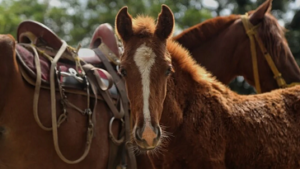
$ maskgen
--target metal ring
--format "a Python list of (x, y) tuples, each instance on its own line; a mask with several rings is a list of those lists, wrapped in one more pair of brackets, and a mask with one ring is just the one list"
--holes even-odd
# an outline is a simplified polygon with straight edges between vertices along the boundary
[[(122, 138), (118, 139), (115, 138), (112, 131), (112, 127), (113, 121), (117, 118), (113, 117), (112, 117), (109, 124), (109, 136), (113, 142), (117, 145), (119, 145), (123, 143), (125, 139), (124, 136)], [(124, 122), (123, 119), (118, 119), (122, 122), (122, 126), (124, 126)]]

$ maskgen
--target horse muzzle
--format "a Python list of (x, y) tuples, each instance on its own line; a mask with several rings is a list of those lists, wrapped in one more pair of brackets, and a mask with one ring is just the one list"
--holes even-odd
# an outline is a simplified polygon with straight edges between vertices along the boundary
[(135, 141), (139, 148), (143, 150), (151, 150), (155, 148), (159, 145), (161, 137), (161, 128), (158, 126), (153, 127), (148, 121), (145, 126), (143, 128), (137, 127), (135, 128), (134, 135)]

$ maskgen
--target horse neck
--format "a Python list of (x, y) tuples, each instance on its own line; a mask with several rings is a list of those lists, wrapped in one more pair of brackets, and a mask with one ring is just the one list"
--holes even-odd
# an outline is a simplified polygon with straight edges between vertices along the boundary
[[(220, 17), (214, 20), (209, 20), (206, 22), (199, 24), (184, 31), (173, 39), (178, 42), (184, 47), (188, 49), (194, 59), (203, 66), (214, 75), (223, 83), (228, 84), (233, 78), (239, 74), (237, 70), (239, 59), (238, 55), (235, 54), (236, 49), (239, 45), (239, 41), (236, 37), (234, 30), (230, 29), (230, 27), (238, 17), (234, 15), (229, 17)], [(210, 28), (216, 27), (217, 24), (217, 28), (211, 30)], [(206, 31), (208, 35), (206, 37)], [(211, 24), (215, 23), (215, 25)]]
[[(18, 67), (15, 52), (15, 40), (11, 35), (7, 35), (3, 34), (5, 35), (0, 35), (0, 52), (1, 50), (0, 57), (1, 58), (0, 65), (1, 70), (0, 73), (0, 80), (1, 84), (0, 91), (0, 96), (14, 96), (10, 93), (10, 89), (13, 89), (14, 84), (20, 85), (18, 84), (21, 84), (14, 79), (20, 79)], [(0, 116), (2, 111), (2, 110), (6, 103), (6, 98), (4, 99), (0, 99)]]
[[(188, 114), (190, 116), (197, 115), (199, 109), (192, 109), (198, 107), (197, 105), (206, 106), (201, 104), (207, 99), (219, 100), (225, 97), (230, 97), (235, 94), (221, 83), (216, 80), (203, 68), (193, 62), (192, 58), (187, 55), (187, 56), (172, 57), (172, 64), (174, 68), (175, 72), (168, 81), (167, 88), (167, 93), (166, 98), (164, 104), (164, 112), (163, 110), (161, 121), (164, 126), (166, 126), (169, 132), (175, 132), (178, 128), (183, 122), (184, 117)], [(195, 64), (186, 65), (184, 64), (186, 62), (194, 63)], [(175, 52), (169, 52), (172, 53), (177, 53)]]

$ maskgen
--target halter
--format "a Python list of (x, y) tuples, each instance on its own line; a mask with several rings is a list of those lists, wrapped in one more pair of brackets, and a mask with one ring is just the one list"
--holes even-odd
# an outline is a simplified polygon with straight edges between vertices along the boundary
[(253, 66), (253, 72), (254, 76), (255, 86), (257, 93), (261, 93), (261, 89), (259, 79), (258, 69), (257, 62), (257, 57), (255, 43), (254, 39), (256, 40), (266, 60), (274, 75), (274, 79), (276, 80), (278, 85), (280, 88), (284, 88), (294, 86), (300, 84), (300, 83), (296, 82), (289, 84), (288, 85), (282, 76), (282, 75), (278, 70), (275, 64), (270, 55), (263, 44), (258, 34), (257, 29), (260, 25), (260, 24), (253, 26), (249, 20), (248, 12), (246, 14), (241, 16), (242, 21), (246, 32), (250, 40), (251, 53)]

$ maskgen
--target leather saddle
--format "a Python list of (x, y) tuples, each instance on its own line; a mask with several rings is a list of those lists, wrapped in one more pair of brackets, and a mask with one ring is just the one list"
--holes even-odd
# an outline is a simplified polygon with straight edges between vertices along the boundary
[[(89, 48), (80, 49), (76, 49), (69, 46), (62, 40), (51, 30), (41, 23), (33, 21), (23, 21), (19, 26), (17, 30), (17, 38), (18, 42), (16, 48), (17, 56), (18, 60), (21, 64), (20, 68), (23, 78), (35, 87), (34, 104), (34, 112), (35, 118), (40, 127), (46, 130), (50, 130), (42, 125), (38, 117), (38, 94), (40, 86), (50, 90), (51, 96), (51, 103), (55, 103), (55, 91), (59, 91), (62, 97), (62, 91), (90, 96), (90, 95), (82, 91), (91, 88), (97, 99), (95, 99), (95, 106), (97, 100), (100, 99), (105, 101), (113, 114), (109, 124), (109, 136), (112, 142), (111, 144), (108, 168), (116, 168), (121, 157), (118, 153), (119, 145), (130, 142), (130, 123), (128, 102), (124, 84), (118, 75), (115, 68), (120, 63), (119, 57), (122, 53), (122, 47), (117, 41), (112, 28), (109, 24), (101, 24), (95, 31), (91, 40)], [(52, 106), (51, 110), (52, 118), (52, 129), (55, 149), (60, 158), (67, 163), (74, 164), (81, 161), (87, 156), (92, 139), (93, 131), (93, 121), (95, 121), (95, 109), (92, 111), (88, 108), (82, 113), (88, 116), (89, 120), (86, 148), (84, 154), (77, 160), (71, 161), (64, 157), (60, 151), (58, 141), (57, 129), (66, 116), (66, 114), (61, 114), (57, 121), (56, 117), (55, 106)], [(123, 153), (127, 148), (127, 154), (129, 162), (129, 168), (136, 169), (136, 163), (134, 153), (131, 145), (127, 145), (122, 148)], [(119, 139), (116, 139), (111, 130), (114, 119), (120, 119), (123, 124), (122, 129), (119, 133)], [(61, 100), (65, 103), (72, 107), (76, 107), (67, 101)], [(94, 92), (93, 84), (97, 84), (98, 89)], [(87, 70), (90, 72), (85, 75), (83, 70)], [(91, 82), (89, 87), (87, 81)], [(101, 97), (96, 97), (97, 94)], [(58, 90), (54, 87), (57, 86)]]
[[(27, 73), (21, 72), (27, 81), (34, 85), (33, 79), (28, 78), (36, 78), (36, 66), (34, 63), (34, 53), (31, 48), (25, 47), (19, 44), (34, 44), (37, 47), (39, 47), (53, 56), (60, 48), (62, 44), (62, 40), (50, 29), (46, 26), (38, 22), (28, 20), (30, 21), (24, 21), (19, 24), (17, 31), (17, 38), (18, 42), (17, 46), (17, 50), (19, 54), (19, 59)], [(112, 28), (109, 24), (105, 23), (98, 26), (93, 35), (90, 44), (90, 48), (80, 48), (77, 54), (82, 64), (90, 64), (98, 68), (104, 69), (101, 59), (96, 55), (93, 49), (95, 48), (99, 48), (112, 64), (115, 65), (119, 64), (119, 56), (122, 48), (118, 46), (117, 41)], [(58, 63), (61, 73), (63, 76), (62, 80), (64, 85), (71, 88), (76, 89), (83, 89), (79, 79), (76, 80), (75, 72), (75, 64), (72, 57), (72, 51), (66, 50)], [(49, 78), (50, 62), (44, 57), (40, 57), (40, 61), (42, 73), (42, 80), (43, 84), (49, 84)], [(118, 93), (116, 88), (114, 84), (113, 84), (109, 91), (112, 97), (116, 99), (118, 98)], [(104, 82), (108, 85), (108, 77), (99, 69), (98, 71), (100, 76)]]
[[(81, 48), (78, 53), (78, 56), (86, 62), (95, 65), (101, 65), (101, 59), (90, 49), (101, 47), (104, 53), (104, 54), (108, 54), (107, 58), (114, 64), (119, 64), (119, 57), (122, 52), (122, 47), (118, 43), (114, 33), (111, 25), (107, 23), (99, 25), (94, 32), (89, 47), (91, 48)], [(18, 26), (17, 35), (17, 39), (19, 43), (28, 43), (32, 42), (37, 45), (41, 43), (47, 46), (49, 46), (58, 51), (62, 43), (60, 38), (50, 29), (46, 26), (38, 22), (34, 21), (24, 21)], [(109, 49), (108, 52), (105, 47)]]

